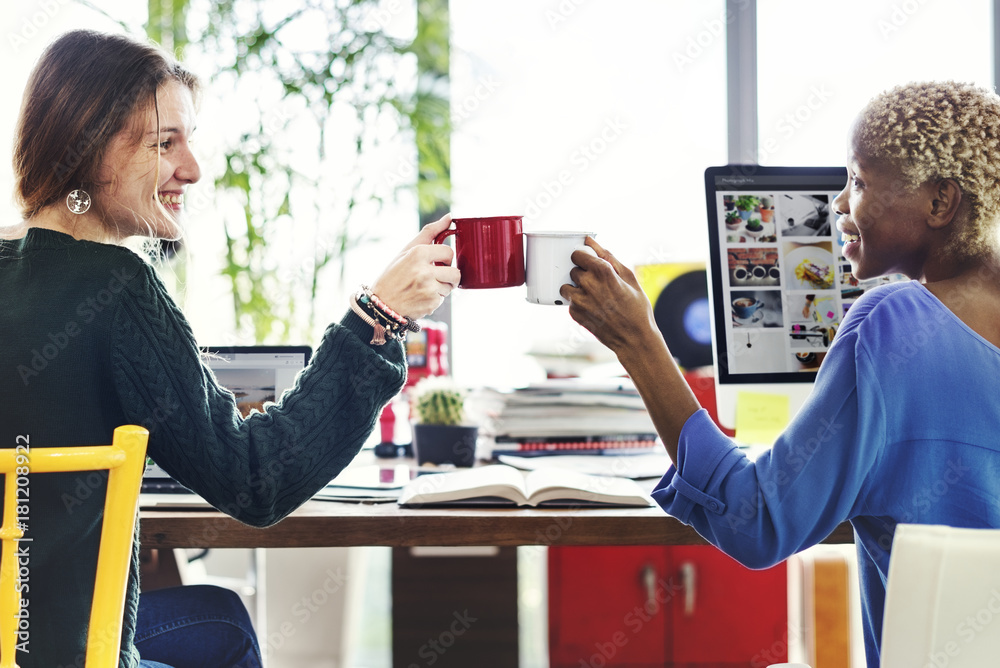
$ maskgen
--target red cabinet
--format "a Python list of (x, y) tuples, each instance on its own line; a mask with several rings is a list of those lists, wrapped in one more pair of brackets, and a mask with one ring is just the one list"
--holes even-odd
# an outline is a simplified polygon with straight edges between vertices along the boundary
[(549, 635), (551, 668), (657, 667), (688, 668), (761, 668), (787, 659), (787, 578), (784, 564), (762, 571), (748, 570), (712, 546), (645, 547), (553, 547), (549, 549)]

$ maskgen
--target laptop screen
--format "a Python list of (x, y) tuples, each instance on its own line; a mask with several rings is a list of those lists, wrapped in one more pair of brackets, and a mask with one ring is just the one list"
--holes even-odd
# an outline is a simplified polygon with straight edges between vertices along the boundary
[(311, 355), (311, 349), (307, 346), (248, 346), (244, 347), (210, 347), (203, 349), (205, 364), (212, 370), (220, 384), (235, 395), (240, 412), (245, 417), (254, 409), (262, 412), (267, 403), (277, 402), (284, 391), (292, 387), (297, 375), (307, 364)]
[[(236, 398), (238, 410), (245, 417), (253, 410), (263, 411), (268, 403), (277, 402), (285, 390), (293, 386), (297, 375), (309, 362), (312, 351), (309, 346), (237, 346), (213, 347), (202, 348), (204, 363), (212, 370), (219, 384), (232, 392)], [(170, 478), (168, 474), (155, 464), (149, 464), (145, 471), (142, 487), (142, 492), (182, 492), (187, 491)]]

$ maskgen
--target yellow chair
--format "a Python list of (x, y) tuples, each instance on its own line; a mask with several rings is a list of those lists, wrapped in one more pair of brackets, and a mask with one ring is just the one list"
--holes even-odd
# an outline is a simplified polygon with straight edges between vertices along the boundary
[(131, 557), (141, 479), (144, 470), (148, 431), (141, 427), (128, 425), (116, 428), (112, 445), (102, 446), (14, 448), (0, 450), (0, 472), (5, 474), (2, 526), (0, 532), (4, 551), (0, 563), (0, 668), (16, 668), (15, 655), (21, 597), (17, 587), (18, 565), (16, 551), (23, 532), (18, 523), (18, 481), (23, 480), (26, 472), (37, 473), (108, 470), (109, 474), (93, 599), (89, 626), (85, 665), (89, 668), (112, 668), (118, 666), (124, 604)]

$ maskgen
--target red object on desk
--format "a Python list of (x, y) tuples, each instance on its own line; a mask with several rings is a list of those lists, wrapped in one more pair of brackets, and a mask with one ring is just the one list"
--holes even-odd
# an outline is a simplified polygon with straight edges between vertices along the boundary
[(441, 376), (448, 375), (448, 326), (444, 323), (428, 320), (420, 320), (421, 331), (407, 336), (406, 349), (408, 369), (405, 388), (410, 388), (423, 378), (430, 376)]
[[(405, 347), (407, 358), (407, 377), (402, 394), (402, 403), (406, 403), (405, 396), (406, 391), (422, 379), (429, 376), (440, 376), (448, 374), (448, 326), (444, 323), (428, 320), (420, 320), (421, 331), (408, 334)], [(381, 444), (394, 444), (396, 416), (394, 406), (395, 398), (383, 408), (379, 419)]]
[(396, 417), (393, 402), (391, 401), (384, 406), (379, 419), (381, 443), (394, 443), (394, 438)]

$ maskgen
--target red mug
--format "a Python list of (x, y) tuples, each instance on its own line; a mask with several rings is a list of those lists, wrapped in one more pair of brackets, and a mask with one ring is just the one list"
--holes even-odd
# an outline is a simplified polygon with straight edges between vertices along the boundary
[(451, 221), (454, 226), (437, 235), (433, 243), (443, 243), (447, 236), (455, 235), (456, 266), (461, 272), (460, 288), (471, 289), (512, 287), (524, 284), (525, 274), (522, 222), (522, 216), (497, 216), (499, 217), (456, 218)]

